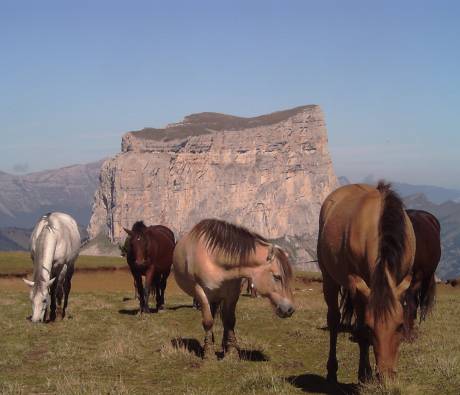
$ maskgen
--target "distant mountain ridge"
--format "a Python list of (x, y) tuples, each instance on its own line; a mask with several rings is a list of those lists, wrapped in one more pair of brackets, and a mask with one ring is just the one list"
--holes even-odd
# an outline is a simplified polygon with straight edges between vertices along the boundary
[(78, 223), (86, 226), (89, 222), (94, 194), (99, 183), (99, 175), (103, 160), (86, 164), (69, 166), (62, 168), (20, 175), (14, 175), (0, 171), (0, 227), (12, 227), (29, 228), (33, 227), (39, 217), (48, 211), (63, 211), (73, 216)]
[[(430, 185), (417, 185), (393, 181), (392, 182), (393, 187), (401, 196), (405, 197), (418, 194), (424, 194), (429, 201), (436, 204), (441, 204), (448, 201), (460, 202), (460, 190)], [(365, 183), (372, 184), (376, 184), (377, 180), (372, 176), (368, 176), (362, 181)], [(347, 177), (342, 177), (343, 182), (348, 181)]]

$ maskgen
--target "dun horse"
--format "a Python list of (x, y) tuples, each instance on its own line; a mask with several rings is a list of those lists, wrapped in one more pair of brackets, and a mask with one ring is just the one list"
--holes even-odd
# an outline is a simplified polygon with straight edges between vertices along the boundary
[(413, 276), (407, 297), (409, 321), (411, 329), (417, 316), (417, 310), (420, 309), (420, 320), (424, 320), (434, 303), (436, 286), (435, 277), (435, 272), (441, 256), (440, 227), (439, 221), (431, 214), (425, 211), (419, 210), (407, 210), (406, 212), (410, 219), (414, 230), (416, 241), (416, 249), (413, 270)]
[[(161, 225), (151, 226), (147, 227), (142, 221), (138, 221), (133, 225), (132, 230), (124, 229), (129, 236), (125, 242), (127, 262), (133, 275), (139, 298), (141, 312), (150, 313), (149, 304), (149, 297), (153, 286), (156, 297), (156, 307), (158, 311), (164, 308), (164, 294), (172, 263), (173, 252), (175, 245), (174, 233), (168, 228)], [(145, 275), (145, 287), (142, 282), (142, 275)]]
[(246, 277), (251, 279), (259, 293), (269, 299), (278, 316), (283, 318), (291, 316), (294, 311), (293, 300), (290, 284), (292, 277), (292, 270), (285, 252), (280, 248), (270, 243), (264, 238), (246, 229), (220, 220), (206, 219), (199, 223), (178, 242), (174, 254), (174, 275), (179, 286), (188, 294), (196, 298), (201, 306), (203, 327), (205, 331), (204, 350), (204, 357), (209, 359), (213, 354), (214, 336), (212, 330), (216, 311), (220, 305), (224, 330), (222, 344), (225, 353), (238, 350), (234, 329), (236, 320), (235, 309), (240, 293), (242, 279)]
[(394, 377), (400, 342), (407, 327), (406, 316), (402, 299), (411, 282), (411, 273), (415, 251), (415, 241), (414, 232), (410, 221), (404, 210), (402, 200), (390, 189), (390, 185), (380, 182), (377, 188), (362, 184), (341, 187), (328, 196), (321, 209), (319, 224), (318, 255), (319, 265), (323, 275), (323, 287), (324, 297), (328, 307), (327, 320), (330, 333), (330, 348), (327, 366), (329, 380), (336, 381), (338, 365), (336, 357), (337, 334), (341, 317), (338, 301), (339, 290), (342, 294), (342, 322), (349, 325), (355, 314), (355, 333), (360, 349), (358, 378), (363, 381), (371, 378), (372, 372), (369, 361), (369, 347), (372, 343), (376, 362), (378, 376)]
[[(75, 261), (78, 256), (80, 245), (80, 235), (75, 220), (67, 214), (56, 212), (44, 215), (37, 223), (31, 235), (31, 256), (33, 263), (33, 281), (24, 279), (25, 283), (31, 287), (30, 296), (33, 310), (31, 318), (32, 322), (45, 322), (48, 309), (50, 306), (49, 319), (54, 322), (56, 315), (56, 301), (62, 318), (64, 318), (67, 307)], [(61, 311), (61, 303), (64, 296), (64, 304)]]

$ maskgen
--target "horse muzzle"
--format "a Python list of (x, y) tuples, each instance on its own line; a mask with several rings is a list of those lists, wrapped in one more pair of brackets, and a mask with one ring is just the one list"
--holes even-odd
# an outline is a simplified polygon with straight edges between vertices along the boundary
[(295, 309), (291, 304), (281, 303), (277, 305), (276, 311), (277, 315), (281, 318), (287, 318), (291, 316), (295, 311)]

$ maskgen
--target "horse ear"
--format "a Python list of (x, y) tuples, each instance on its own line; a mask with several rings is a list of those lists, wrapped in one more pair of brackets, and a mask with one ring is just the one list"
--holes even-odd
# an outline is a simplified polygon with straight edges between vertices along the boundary
[(132, 231), (123, 227), (124, 231), (130, 236), (132, 236)]
[(349, 280), (351, 284), (350, 285), (363, 296), (367, 299), (368, 299), (370, 294), (370, 290), (367, 284), (366, 283), (360, 276), (356, 275), (349, 275)]
[(404, 292), (406, 292), (410, 285), (411, 285), (412, 275), (413, 274), (407, 274), (397, 287), (395, 292), (398, 299), (399, 298), (400, 298)]
[(26, 284), (30, 287), (33, 287), (34, 286), (34, 282), (29, 280), (25, 278), (23, 278), (23, 280), (25, 283)]

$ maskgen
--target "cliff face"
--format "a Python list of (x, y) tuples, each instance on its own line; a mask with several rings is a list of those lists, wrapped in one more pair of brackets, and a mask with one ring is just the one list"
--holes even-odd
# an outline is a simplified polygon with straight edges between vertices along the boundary
[(92, 216), (88, 230), (91, 239), (105, 231), (113, 242), (125, 238), (123, 227), (130, 228), (135, 221), (142, 219), (148, 224), (164, 224), (172, 228), (177, 235), (181, 235), (203, 218), (215, 217), (241, 224), (285, 245), (298, 263), (304, 263), (314, 257), (320, 206), (324, 198), (338, 185), (327, 147), (327, 136), (323, 114), (319, 106), (306, 106), (253, 118), (244, 118), (212, 113), (193, 114), (180, 123), (169, 125), (164, 129), (146, 129), (125, 134), (122, 141), (122, 152), (104, 163), (101, 171), (99, 188), (96, 193)]

